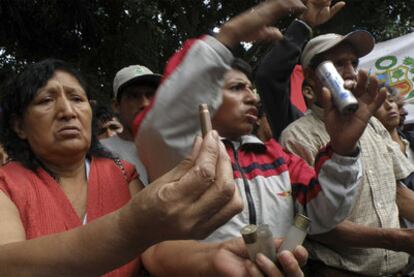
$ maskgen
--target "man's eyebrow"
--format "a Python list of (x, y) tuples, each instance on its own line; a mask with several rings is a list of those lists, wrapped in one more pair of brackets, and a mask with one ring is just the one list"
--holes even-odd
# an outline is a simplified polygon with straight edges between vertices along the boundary
[(231, 79), (227, 81), (230, 83), (237, 83), (250, 84), (251, 82), (247, 80), (241, 79), (237, 78), (239, 79)]

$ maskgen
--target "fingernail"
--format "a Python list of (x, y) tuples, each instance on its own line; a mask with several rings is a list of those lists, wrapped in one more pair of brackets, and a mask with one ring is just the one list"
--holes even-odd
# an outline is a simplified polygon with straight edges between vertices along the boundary
[(290, 255), (289, 251), (285, 250), (283, 250), (283, 251), (279, 253), (278, 258), (279, 259), (284, 259), (284, 260), (288, 259), (289, 254)]
[(262, 253), (258, 253), (256, 256), (256, 261), (258, 264), (263, 265), (265, 263), (265, 259), (266, 259), (264, 255)]

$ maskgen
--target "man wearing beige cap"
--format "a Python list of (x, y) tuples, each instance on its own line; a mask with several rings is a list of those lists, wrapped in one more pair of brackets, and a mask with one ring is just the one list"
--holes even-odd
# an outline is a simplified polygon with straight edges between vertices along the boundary
[[(405, 238), (413, 236), (412, 231), (400, 229), (397, 193), (401, 187), (399, 181), (408, 176), (414, 169), (391, 139), (386, 130), (378, 120), (371, 118), (370, 122), (359, 141), (362, 153), (362, 159), (364, 171), (363, 182), (359, 196), (348, 219), (338, 225), (331, 231), (325, 234), (314, 236), (307, 243), (312, 259), (311, 270), (316, 276), (391, 276), (402, 271), (408, 262), (408, 254), (401, 252), (414, 253), (414, 241)], [(315, 71), (318, 65), (324, 61), (328, 60), (332, 61), (339, 73), (345, 81), (345, 87), (353, 91), (361, 80), (367, 80), (367, 73), (358, 71), (358, 64), (359, 58), (371, 52), (374, 46), (374, 39), (371, 34), (365, 31), (355, 31), (343, 36), (336, 34), (327, 34), (316, 37), (309, 41), (303, 50), (300, 59), (304, 72), (305, 80), (313, 89), (314, 103), (305, 115), (292, 123), (282, 132), (280, 142), (287, 149), (305, 159), (310, 165), (314, 164), (315, 156), (320, 148), (330, 140), (323, 119), (323, 111), (320, 104), (328, 98), (321, 82), (316, 76)], [(273, 60), (275, 64), (283, 58)], [(408, 218), (413, 215), (400, 214)], [(301, 52), (297, 51), (297, 58)]]
[(133, 141), (132, 123), (135, 117), (148, 106), (157, 89), (161, 79), (161, 75), (155, 74), (145, 66), (139, 65), (133, 65), (125, 67), (118, 71), (114, 79), (113, 86), (113, 102), (112, 104), (114, 111), (118, 113), (119, 119), (123, 126), (123, 132), (119, 134), (106, 139), (101, 140), (102, 144), (118, 157), (135, 165), (140, 178), (144, 185), (148, 185), (148, 180), (146, 171), (138, 156), (135, 145)]

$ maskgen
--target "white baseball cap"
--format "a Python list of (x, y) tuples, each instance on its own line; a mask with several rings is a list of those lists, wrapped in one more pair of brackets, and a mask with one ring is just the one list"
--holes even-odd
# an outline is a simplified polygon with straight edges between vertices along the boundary
[(132, 65), (123, 68), (116, 73), (113, 83), (114, 98), (117, 98), (120, 90), (125, 87), (131, 84), (138, 82), (144, 81), (152, 83), (156, 86), (158, 86), (161, 80), (162, 75), (154, 73), (146, 67), (141, 65)]
[(333, 48), (343, 42), (347, 42), (351, 44), (355, 50), (358, 57), (359, 58), (364, 56), (371, 52), (374, 47), (375, 43), (375, 39), (369, 32), (362, 30), (358, 30), (350, 33), (344, 36), (332, 33), (330, 33), (318, 36), (310, 40), (306, 45), (302, 53), (300, 60), (302, 67), (305, 68), (309, 67), (311, 61), (315, 56), (319, 54), (327, 51)]

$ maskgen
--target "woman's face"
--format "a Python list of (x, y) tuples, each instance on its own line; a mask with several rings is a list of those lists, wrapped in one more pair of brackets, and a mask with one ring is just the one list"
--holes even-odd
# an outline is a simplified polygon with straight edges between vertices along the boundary
[(48, 81), (46, 85), (38, 90), (34, 98), (27, 108), (22, 120), (14, 124), (15, 130), (21, 139), (27, 140), (32, 150), (38, 158), (44, 161), (56, 163), (70, 157), (85, 156), (90, 146), (91, 141), (92, 111), (85, 91), (76, 78), (67, 72), (57, 70), (54, 74)]

